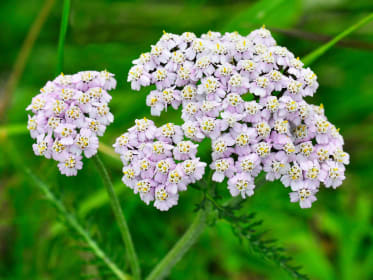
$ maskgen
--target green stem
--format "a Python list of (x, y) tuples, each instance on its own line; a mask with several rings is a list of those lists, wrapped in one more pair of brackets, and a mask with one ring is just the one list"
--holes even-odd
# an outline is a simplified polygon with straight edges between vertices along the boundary
[(119, 200), (115, 193), (112, 182), (106, 169), (106, 168), (101, 160), (97, 154), (94, 158), (97, 168), (101, 175), (108, 193), (110, 200), (111, 205), (124, 243), (126, 247), (127, 256), (131, 269), (134, 279), (140, 279), (141, 273), (137, 255), (135, 250), (129, 229), (127, 223), (120, 206)]
[(63, 71), (64, 57), (64, 47), (67, 30), (69, 17), (70, 7), (71, 1), (69, 0), (64, 0), (63, 7), (63, 9), (61, 21), (59, 38), (58, 45), (58, 58), (56, 71), (56, 75), (58, 75)]
[(210, 194), (206, 193), (205, 192), (205, 197), (212, 203), (214, 207), (220, 209), (221, 207)]
[[(206, 199), (210, 201), (210, 204), (206, 205), (205, 208), (200, 210), (197, 215), (188, 229), (184, 234), (174, 246), (167, 254), (157, 265), (152, 271), (146, 279), (147, 280), (157, 280), (164, 279), (168, 274), (172, 268), (178, 262), (197, 240), (207, 225), (207, 217), (211, 211), (213, 205), (216, 209), (221, 209), (226, 206), (231, 205), (233, 206), (240, 202), (243, 199), (240, 197), (233, 197), (225, 203), (221, 205), (215, 200), (211, 194), (216, 186), (215, 184), (204, 194)], [(258, 186), (263, 185), (262, 181), (258, 180)]]
[(103, 261), (108, 267), (119, 279), (123, 280), (127, 280), (131, 279), (129, 275), (126, 274), (115, 265), (109, 258), (98, 246), (96, 242), (91, 238), (89, 234), (78, 222), (75, 217), (67, 211), (65, 207), (55, 196), (47, 185), (31, 172), (31, 170), (25, 167), (25, 172), (36, 184), (39, 188), (44, 194), (47, 199), (52, 203), (64, 218), (67, 224), (73, 228), (84, 240), (91, 249), (95, 256)]
[(11, 160), (15, 167), (18, 168), (28, 176), (34, 181), (36, 186), (42, 191), (47, 199), (54, 205), (61, 215), (65, 220), (66, 224), (68, 225), (79, 234), (86, 243), (91, 249), (93, 254), (99, 259), (102, 260), (113, 273), (115, 275), (121, 280), (130, 280), (131, 278), (128, 274), (124, 273), (117, 265), (110, 260), (110, 259), (91, 237), (89, 233), (81, 226), (75, 216), (69, 213), (61, 201), (57, 199), (51, 191), (49, 186), (38, 177), (28, 168), (23, 164), (23, 160), (17, 149), (15, 147), (12, 142), (6, 143), (6, 153)]
[(339, 34), (331, 40), (317, 49), (312, 52), (302, 59), (303, 63), (307, 66), (314, 62), (317, 59), (321, 56), (333, 46), (342, 39), (354, 31), (366, 24), (372, 20), (373, 20), (373, 13), (371, 13), (366, 17), (365, 17)]
[(163, 279), (167, 276), (171, 269), (184, 255), (189, 249), (196, 241), (207, 225), (207, 214), (206, 209), (201, 209), (197, 214), (189, 228), (162, 260), (159, 262), (146, 279), (147, 280), (156, 280)]

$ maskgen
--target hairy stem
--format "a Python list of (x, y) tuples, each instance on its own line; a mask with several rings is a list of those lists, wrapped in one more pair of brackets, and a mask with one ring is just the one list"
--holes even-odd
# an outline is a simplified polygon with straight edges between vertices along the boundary
[(196, 241), (204, 230), (207, 225), (207, 213), (206, 209), (200, 209), (189, 228), (162, 260), (159, 262), (146, 279), (147, 280), (155, 280), (164, 279), (169, 273), (172, 268), (185, 254)]
[(58, 75), (63, 71), (64, 57), (64, 47), (67, 30), (68, 23), (70, 10), (70, 4), (71, 4), (70, 0), (64, 0), (63, 7), (63, 9), (61, 21), (59, 38), (58, 45), (58, 58), (56, 71), (56, 75)]
[(107, 266), (119, 279), (123, 280), (127, 280), (131, 279), (129, 275), (125, 274), (123, 271), (118, 268), (116, 264), (112, 262), (109, 258), (99, 247), (96, 242), (92, 239), (87, 231), (80, 225), (75, 217), (67, 211), (64, 205), (55, 196), (50, 190), (49, 186), (42, 181), (27, 168), (25, 168), (25, 173), (35, 182), (37, 187), (43, 192), (47, 200), (51, 202), (56, 208), (65, 220), (67, 224), (77, 232), (83, 239), (91, 249), (95, 256), (103, 261)]
[(346, 29), (331, 40), (325, 44), (315, 50), (302, 59), (303, 63), (307, 66), (314, 62), (317, 59), (325, 53), (333, 46), (337, 43), (342, 39), (359, 28), (366, 24), (372, 20), (373, 20), (373, 13), (370, 13), (370, 14), (359, 21), (353, 25)]
[(100, 173), (109, 196), (110, 201), (122, 238), (124, 243), (126, 247), (127, 257), (134, 279), (140, 279), (141, 273), (137, 255), (135, 250), (130, 232), (125, 218), (120, 205), (118, 197), (115, 193), (113, 185), (105, 166), (97, 154), (94, 158), (97, 168)]

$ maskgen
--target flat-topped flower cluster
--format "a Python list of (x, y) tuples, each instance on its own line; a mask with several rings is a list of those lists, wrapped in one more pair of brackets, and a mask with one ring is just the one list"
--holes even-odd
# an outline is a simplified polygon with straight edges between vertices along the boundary
[(181, 127), (170, 123), (157, 128), (152, 121), (145, 118), (136, 120), (134, 126), (130, 128), (127, 132), (118, 137), (114, 146), (116, 152), (120, 154), (123, 165), (123, 182), (132, 189), (134, 193), (138, 193), (143, 201), (148, 204), (153, 201), (156, 208), (163, 211), (167, 210), (177, 204), (179, 196), (178, 192), (187, 190), (187, 185), (195, 182), (201, 179), (205, 171), (206, 163), (201, 162), (196, 156), (198, 145), (189, 141), (185, 141)]
[(41, 89), (39, 94), (34, 97), (31, 104), (25, 110), (30, 110), (35, 114), (32, 116), (28, 115), (28, 123), (27, 127), (31, 134), (32, 138), (36, 139), (36, 144), (33, 144), (33, 149), (36, 155), (56, 160), (61, 173), (69, 176), (76, 175), (78, 170), (82, 169), (82, 153), (88, 158), (96, 154), (99, 145), (98, 136), (102, 136), (105, 132), (106, 126), (113, 122), (113, 116), (110, 112), (108, 105), (111, 98), (107, 91), (116, 88), (116, 81), (113, 74), (106, 71), (85, 71), (70, 75), (61, 74), (52, 81), (48, 81), (45, 86)]
[(210, 166), (214, 171), (213, 180), (219, 182), (228, 179), (228, 189), (233, 196), (240, 195), (244, 198), (253, 195), (255, 186), (254, 179), (261, 171), (265, 172), (267, 181), (280, 179), (285, 187), (291, 187), (290, 198), (292, 202), (299, 202), (302, 208), (308, 208), (314, 202), (321, 183), (326, 187), (338, 187), (344, 179), (345, 164), (349, 164), (349, 155), (343, 151), (343, 139), (336, 127), (327, 120), (323, 107), (309, 104), (303, 98), (314, 95), (318, 87), (316, 76), (311, 69), (303, 67), (303, 63), (284, 47), (278, 46), (268, 30), (263, 27), (252, 32), (247, 36), (241, 36), (237, 32), (221, 34), (217, 32), (209, 32), (198, 38), (194, 33), (188, 32), (178, 35), (165, 33), (149, 52), (141, 54), (139, 58), (133, 61), (134, 65), (129, 71), (128, 80), (131, 84), (132, 89), (137, 90), (144, 86), (155, 85), (156, 89), (151, 91), (146, 98), (146, 104), (150, 106), (152, 115), (158, 116), (170, 106), (176, 109), (182, 107), (183, 131), (188, 139), (199, 142), (207, 137), (212, 139), (212, 162)]
[[(167, 210), (178, 203), (178, 191), (185, 191), (188, 185), (202, 179), (206, 165), (196, 157), (198, 143), (206, 138), (211, 139), (212, 146), (210, 167), (213, 171), (212, 181), (221, 182), (226, 181), (231, 195), (245, 198), (254, 194), (255, 178), (262, 172), (268, 181), (280, 179), (284, 186), (291, 188), (290, 197), (291, 202), (298, 202), (302, 208), (311, 207), (321, 186), (337, 188), (345, 178), (345, 165), (349, 163), (349, 155), (343, 151), (344, 141), (337, 128), (326, 119), (323, 106), (309, 105), (303, 98), (314, 95), (318, 87), (317, 76), (286, 48), (278, 46), (268, 30), (263, 27), (243, 37), (236, 32), (221, 34), (217, 32), (209, 32), (198, 37), (194, 33), (186, 32), (181, 35), (165, 33), (149, 52), (141, 54), (129, 72), (128, 79), (133, 90), (152, 85), (156, 87), (147, 95), (146, 103), (151, 109), (151, 115), (158, 116), (170, 107), (177, 109), (181, 107), (181, 117), (184, 123), (180, 126), (169, 123), (157, 128), (151, 120), (144, 119), (136, 120), (136, 125), (118, 138), (114, 146), (125, 166), (123, 181), (148, 204), (154, 200), (154, 206), (161, 210)], [(115, 88), (116, 82), (113, 74), (106, 72), (84, 71), (71, 75), (62, 74), (45, 85), (27, 108), (35, 114), (29, 117), (27, 126), (36, 142), (33, 146), (35, 154), (56, 160), (61, 173), (69, 176), (76, 175), (82, 167), (82, 156), (91, 157), (97, 153), (98, 139), (113, 120), (108, 105), (111, 98), (107, 91)]]

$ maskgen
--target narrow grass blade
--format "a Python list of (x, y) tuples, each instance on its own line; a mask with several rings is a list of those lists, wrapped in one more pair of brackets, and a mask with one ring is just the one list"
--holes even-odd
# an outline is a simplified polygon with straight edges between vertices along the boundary
[(16, 87), (22, 75), (31, 52), (37, 38), (38, 37), (43, 26), (50, 13), (55, 2), (55, 0), (46, 0), (38, 15), (35, 20), (31, 26), (27, 35), (22, 45), (15, 62), (12, 71), (8, 80), (5, 85), (3, 95), (2, 101), (0, 104), (0, 119), (3, 120), (5, 112), (8, 106), (11, 102), (12, 94)]
[(64, 49), (65, 41), (67, 30), (71, 3), (70, 0), (64, 0), (62, 16), (60, 28), (60, 31), (58, 45), (58, 58), (56, 71), (56, 75), (58, 75), (63, 71), (64, 57)]
[(342, 39), (361, 27), (366, 24), (373, 20), (373, 13), (370, 13), (370, 14), (359, 21), (353, 25), (343, 31), (331, 40), (325, 44), (315, 50), (302, 59), (303, 63), (307, 66), (311, 64), (320, 57), (324, 54), (332, 47)]

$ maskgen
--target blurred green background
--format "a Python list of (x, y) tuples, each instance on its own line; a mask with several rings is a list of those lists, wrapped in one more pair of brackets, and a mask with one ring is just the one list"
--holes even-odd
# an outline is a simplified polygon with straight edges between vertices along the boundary
[[(100, 268), (90, 261), (92, 257), (69, 231), (58, 225), (59, 216), (29, 179), (25, 177), (15, 162), (9, 144), (22, 155), (22, 159), (37, 175), (50, 184), (70, 210), (78, 215), (97, 241), (120, 266), (124, 266), (120, 237), (110, 206), (105, 199), (105, 191), (92, 161), (85, 160), (85, 168), (73, 179), (59, 175), (55, 162), (33, 155), (31, 139), (27, 133), (16, 133), (16, 125), (26, 125), (27, 115), (24, 109), (46, 81), (54, 78), (57, 60), (57, 45), (62, 6), (62, 1), (56, 1), (33, 47), (18, 85), (6, 96), (4, 88), (12, 72), (14, 63), (30, 27), (47, 1), (35, 0), (2, 0), (0, 4), (0, 92), (0, 103), (6, 106), (6, 112), (1, 116), (0, 151), (0, 279), (105, 279), (94, 276)], [(255, 196), (246, 200), (244, 211), (255, 212), (264, 222), (262, 228), (269, 231), (267, 236), (278, 239), (287, 252), (311, 279), (373, 279), (373, 192), (373, 147), (373, 23), (371, 22), (348, 37), (310, 66), (318, 76), (320, 86), (317, 94), (307, 101), (317, 104), (324, 103), (328, 119), (339, 128), (346, 141), (345, 149), (351, 156), (351, 163), (347, 170), (347, 179), (337, 191), (323, 188), (312, 208), (303, 210), (289, 202), (288, 191), (278, 183), (270, 183), (258, 189)], [(243, 36), (263, 24), (270, 29), (280, 45), (284, 45), (301, 58), (373, 10), (373, 2), (369, 0), (324, 0), (210, 1), (73, 1), (66, 40), (64, 73), (74, 73), (81, 70), (107, 70), (116, 74), (118, 85), (110, 105), (116, 118), (101, 141), (111, 145), (116, 137), (133, 124), (134, 119), (150, 115), (145, 103), (146, 90), (132, 92), (126, 80), (131, 61), (157, 41), (163, 30), (175, 33), (192, 31), (199, 35), (208, 31), (239, 31)], [(209, 227), (196, 244), (172, 271), (169, 279), (289, 279), (288, 275), (276, 266), (264, 260), (239, 243), (227, 222), (219, 222), (213, 227)], [(120, 183), (121, 166), (110, 157), (102, 156), (111, 173), (131, 229), (145, 275), (181, 236), (193, 218), (195, 205), (201, 200), (201, 192), (191, 188), (180, 196), (179, 205), (166, 213), (162, 213), (142, 203), (138, 197)], [(169, 121), (179, 122), (180, 112), (170, 111), (155, 121), (159, 124)], [(221, 186), (220, 192), (228, 196), (228, 191)]]

